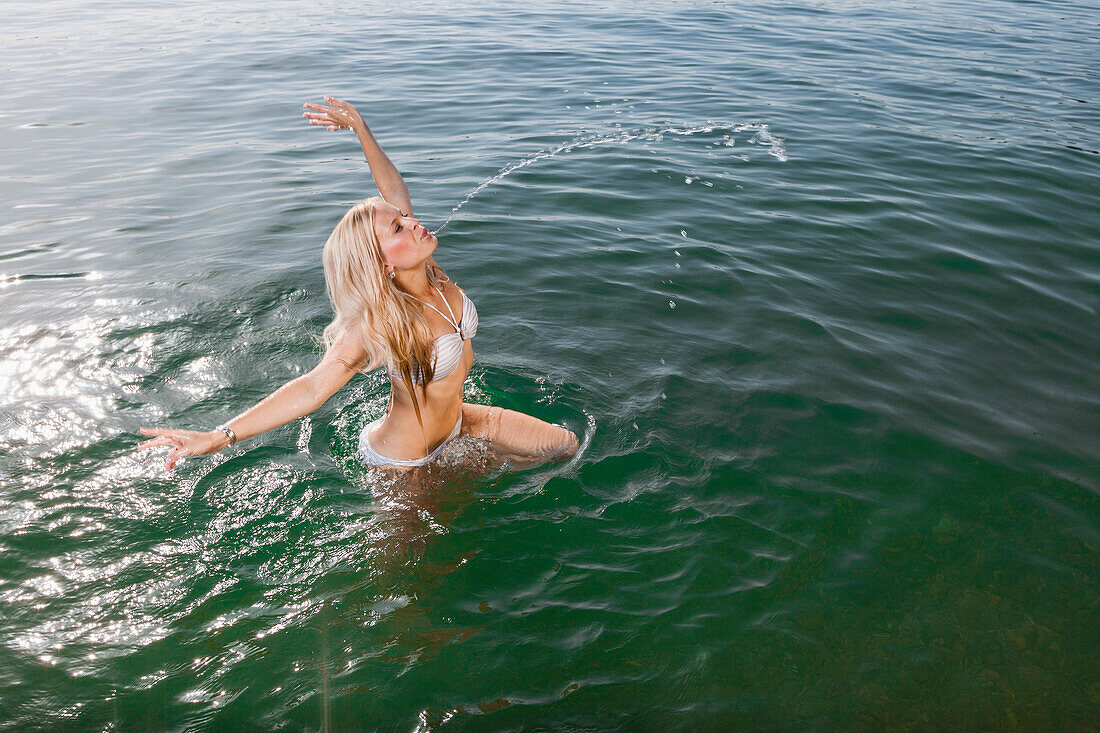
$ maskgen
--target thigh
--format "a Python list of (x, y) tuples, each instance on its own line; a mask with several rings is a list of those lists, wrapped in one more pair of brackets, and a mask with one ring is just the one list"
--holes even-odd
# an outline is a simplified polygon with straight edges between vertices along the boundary
[(519, 412), (498, 407), (463, 403), (463, 435), (487, 440), (497, 452), (511, 461), (528, 462), (570, 458), (575, 453), (579, 445), (577, 436), (571, 431)]

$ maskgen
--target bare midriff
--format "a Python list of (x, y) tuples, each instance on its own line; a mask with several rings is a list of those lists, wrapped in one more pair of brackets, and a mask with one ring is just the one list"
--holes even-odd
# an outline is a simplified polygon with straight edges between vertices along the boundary
[(410, 394), (404, 383), (391, 377), (391, 397), (385, 418), (369, 437), (370, 445), (380, 454), (403, 460), (413, 460), (421, 458), (434, 449), (450, 435), (462, 412), (463, 385), (474, 359), (472, 344), (468, 341), (464, 344), (461, 364), (451, 375), (431, 381), (424, 390), (418, 385), (413, 385), (423, 424), (423, 433)]

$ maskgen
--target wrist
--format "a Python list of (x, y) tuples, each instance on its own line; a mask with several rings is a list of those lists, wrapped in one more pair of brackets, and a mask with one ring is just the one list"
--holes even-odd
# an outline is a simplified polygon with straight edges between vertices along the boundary
[(218, 450), (234, 445), (237, 441), (237, 437), (231, 429), (223, 425), (209, 432), (215, 439)]
[(216, 429), (207, 432), (213, 445), (213, 452), (216, 453), (229, 446), (230, 440), (222, 431)]

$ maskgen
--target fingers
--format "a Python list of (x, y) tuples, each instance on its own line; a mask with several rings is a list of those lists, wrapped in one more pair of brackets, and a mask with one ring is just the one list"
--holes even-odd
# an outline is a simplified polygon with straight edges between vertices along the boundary
[(179, 460), (183, 457), (194, 454), (193, 450), (194, 446), (188, 447), (187, 437), (179, 432), (171, 429), (141, 427), (140, 431), (145, 434), (158, 436), (141, 443), (136, 446), (135, 450), (159, 447), (173, 447), (166, 457), (165, 470), (168, 471), (175, 467)]
[(351, 125), (340, 121), (335, 121), (330, 118), (326, 118), (322, 119), (310, 119), (308, 124), (322, 126), (329, 130), (334, 130), (351, 129)]
[(167, 428), (153, 428), (143, 427), (139, 429), (143, 434), (180, 439), (183, 437), (181, 431), (177, 429)]
[(303, 107), (321, 112), (331, 113), (333, 112), (344, 113), (348, 110), (345, 109), (346, 103), (340, 102), (340, 100), (332, 100), (332, 98), (325, 98), (332, 102), (331, 106), (309, 103), (304, 103)]
[(167, 471), (172, 469), (183, 455), (186, 455), (182, 448), (178, 448), (169, 453), (166, 459), (165, 471)]
[[(139, 450), (158, 447), (169, 446), (173, 446), (176, 452), (180, 451), (184, 449), (184, 440), (176, 431), (169, 429), (141, 427), (140, 431), (147, 435), (153, 435), (157, 436), (141, 443), (136, 446), (134, 450)], [(175, 461), (169, 461), (174, 465)]]
[(136, 449), (150, 448), (165, 445), (172, 445), (176, 444), (183, 445), (183, 437), (177, 431), (170, 429), (141, 427), (140, 430), (144, 435), (152, 435), (159, 436), (139, 444)]
[(175, 441), (171, 438), (167, 437), (158, 437), (139, 444), (134, 448), (137, 450), (168, 445), (174, 445), (179, 441)]
[(304, 112), (302, 116), (311, 119), (348, 120), (349, 116), (340, 110), (334, 109), (328, 109), (318, 108), (320, 109), (319, 113)]
[[(327, 106), (313, 103), (304, 103), (303, 107), (314, 110), (329, 115), (336, 115), (343, 116), (358, 112), (349, 103), (329, 96), (323, 98), (331, 105)], [(313, 116), (308, 114), (305, 116)]]

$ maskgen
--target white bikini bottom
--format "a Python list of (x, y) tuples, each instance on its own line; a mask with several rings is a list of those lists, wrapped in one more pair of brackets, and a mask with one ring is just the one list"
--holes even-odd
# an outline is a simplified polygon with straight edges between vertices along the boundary
[(425, 465), (437, 458), (449, 442), (459, 436), (461, 430), (462, 420), (460, 412), (459, 418), (449, 436), (442, 441), (436, 448), (423, 458), (410, 460), (393, 458), (380, 454), (371, 447), (368, 435), (384, 420), (385, 416), (374, 421), (365, 426), (360, 435), (357, 455), (363, 463), (370, 465), (391, 465), (409, 467)]

